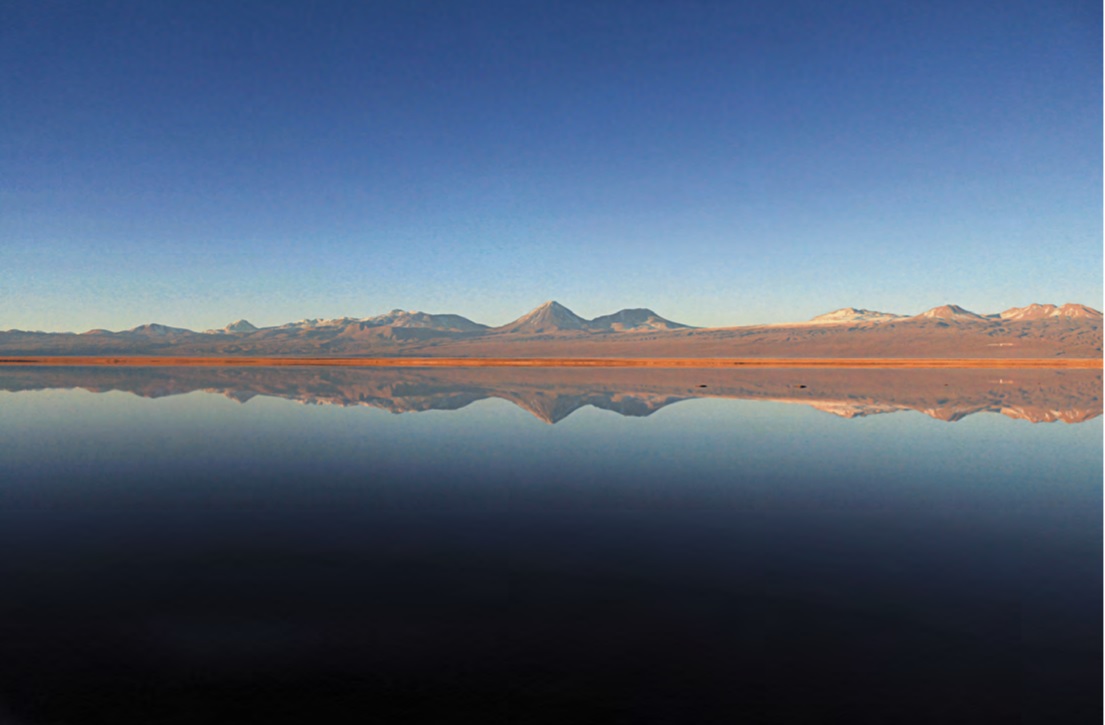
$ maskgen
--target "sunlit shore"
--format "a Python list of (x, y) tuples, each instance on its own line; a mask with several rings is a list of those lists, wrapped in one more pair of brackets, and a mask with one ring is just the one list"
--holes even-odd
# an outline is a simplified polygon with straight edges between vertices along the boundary
[(1102, 368), (1103, 359), (1063, 358), (982, 358), (966, 359), (908, 358), (424, 358), (419, 358), (231, 357), (87, 356), (20, 356), (0, 358), (0, 365), (87, 366), (234, 366), (257, 367), (302, 366), (378, 367), (643, 367), (666, 368), (770, 367), (903, 368)]

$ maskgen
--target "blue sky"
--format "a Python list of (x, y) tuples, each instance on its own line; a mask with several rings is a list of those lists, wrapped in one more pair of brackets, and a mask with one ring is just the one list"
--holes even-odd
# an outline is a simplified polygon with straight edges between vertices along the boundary
[(153, 321), (204, 330), (244, 316), (260, 326), (309, 317), (374, 315), (396, 307), (458, 313), (489, 324), (503, 324), (549, 298), (590, 317), (640, 305), (689, 324), (722, 325), (802, 319), (846, 305), (909, 313), (951, 301), (983, 313), (1036, 302), (1102, 304), (1102, 22), (1100, 2), (735, 2), (675, 1), (439, 2), (82, 2), (17, 0), (0, 5), (0, 329), (118, 329)]

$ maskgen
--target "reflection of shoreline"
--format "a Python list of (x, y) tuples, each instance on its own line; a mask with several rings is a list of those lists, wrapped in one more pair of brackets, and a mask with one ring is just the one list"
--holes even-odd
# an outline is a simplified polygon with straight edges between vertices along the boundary
[(10, 366), (0, 368), (0, 390), (15, 391), (79, 387), (94, 392), (123, 391), (150, 398), (201, 391), (223, 395), (244, 402), (255, 396), (277, 397), (315, 405), (368, 406), (397, 413), (433, 410), (457, 410), (486, 397), (507, 400), (549, 423), (556, 423), (582, 407), (591, 406), (629, 416), (646, 416), (677, 401), (695, 398), (721, 398), (800, 403), (847, 419), (910, 410), (951, 422), (982, 411), (1035, 422), (1082, 422), (1102, 415), (1101, 370), (1024, 368), (974, 369), (694, 368), (577, 368), (489, 367), (448, 368), (240, 367)]
[(1103, 369), (1102, 358), (885, 358), (871, 357), (833, 358), (570, 358), (415, 358), (389, 357), (385, 358), (289, 357), (164, 357), (142, 356), (21, 356), (17, 357), (0, 357), (0, 366), (21, 366), (198, 367), (302, 367), (307, 366), (393, 368), (527, 367), (550, 368), (641, 368), (761, 368), (994, 368)]

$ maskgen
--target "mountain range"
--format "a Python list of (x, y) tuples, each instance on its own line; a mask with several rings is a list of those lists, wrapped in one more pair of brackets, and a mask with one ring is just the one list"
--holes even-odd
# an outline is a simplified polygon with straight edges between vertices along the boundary
[(459, 315), (397, 310), (371, 317), (313, 318), (260, 329), (244, 319), (204, 333), (152, 322), (124, 331), (93, 330), (83, 333), (52, 333), (11, 330), (0, 333), (0, 355), (169, 355), (202, 357), (269, 356), (546, 357), (736, 358), (740, 357), (849, 358), (883, 357), (894, 358), (1100, 358), (1102, 354), (1102, 312), (1080, 304), (1033, 304), (992, 314), (979, 314), (955, 305), (943, 305), (912, 316), (855, 308), (842, 308), (803, 322), (700, 329), (664, 318), (648, 308), (625, 309), (588, 320), (552, 300), (507, 324), (492, 328)]

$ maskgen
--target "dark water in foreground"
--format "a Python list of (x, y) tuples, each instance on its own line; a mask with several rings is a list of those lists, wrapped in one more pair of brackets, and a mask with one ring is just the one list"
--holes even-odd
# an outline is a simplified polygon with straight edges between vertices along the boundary
[[(1039, 722), (1101, 722), (1102, 440), (1100, 373), (1025, 383), (1021, 398), (990, 378), (848, 378), (696, 377), (694, 370), (650, 379), (497, 380), (397, 378), (364, 371), (306, 382), (295, 373), (260, 372), (248, 381), (135, 371), (114, 380), (6, 372), (0, 404), (0, 723), (413, 722)], [(930, 386), (937, 398), (886, 393)]]

